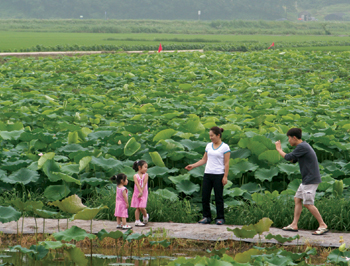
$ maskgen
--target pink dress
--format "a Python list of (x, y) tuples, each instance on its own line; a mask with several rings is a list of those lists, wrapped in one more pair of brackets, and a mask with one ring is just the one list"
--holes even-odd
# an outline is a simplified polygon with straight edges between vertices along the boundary
[(128, 210), (123, 195), (123, 191), (126, 190), (126, 194), (128, 198), (128, 192), (126, 187), (122, 187), (122, 188), (117, 187), (116, 195), (116, 199), (115, 214), (114, 213), (115, 217), (129, 218), (128, 217)]
[(135, 183), (134, 187), (134, 192), (133, 194), (131, 203), (131, 207), (136, 208), (146, 208), (147, 204), (148, 194), (148, 183), (144, 184), (145, 174), (143, 174), (142, 178), (137, 174), (136, 173), (137, 180), (141, 188), (144, 186), (145, 186), (144, 191), (143, 189), (143, 194), (140, 198), (138, 197), (139, 193), (138, 189)]

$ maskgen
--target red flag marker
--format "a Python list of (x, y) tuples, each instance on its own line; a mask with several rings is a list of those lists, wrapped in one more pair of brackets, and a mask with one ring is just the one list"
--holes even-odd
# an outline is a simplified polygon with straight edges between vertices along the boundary
[(160, 53), (162, 51), (162, 47), (161, 42), (158, 49), (158, 53)]
[(267, 48), (269, 49), (271, 49), (269, 48), (274, 47), (274, 41), (270, 46), (270, 47)]

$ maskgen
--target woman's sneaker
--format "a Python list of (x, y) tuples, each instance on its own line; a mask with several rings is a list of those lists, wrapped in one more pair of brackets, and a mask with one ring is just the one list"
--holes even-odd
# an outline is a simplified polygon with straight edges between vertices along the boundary
[(136, 221), (135, 224), (135, 226), (138, 226), (141, 227), (146, 225), (140, 221)]
[(147, 217), (143, 217), (143, 223), (146, 224), (148, 223), (149, 219), (149, 214), (147, 214)]

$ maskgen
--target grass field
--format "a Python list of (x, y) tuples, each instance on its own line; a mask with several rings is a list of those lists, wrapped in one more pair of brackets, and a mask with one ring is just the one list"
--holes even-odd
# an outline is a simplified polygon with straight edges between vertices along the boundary
[[(350, 41), (350, 37), (330, 36), (323, 35), (323, 36), (318, 35), (314, 36), (300, 35), (279, 36), (273, 35), (207, 35), (179, 34), (139, 33), (116, 34), (110, 33), (69, 33), (47, 32), (28, 32), (6, 31), (0, 31), (1, 40), (0, 45), (0, 51), (31, 48), (37, 45), (49, 46), (64, 45), (115, 45), (156, 45), (160, 43), (164, 44), (183, 43), (220, 43), (224, 44), (231, 43), (257, 42), (264, 43), (292, 42), (313, 41)], [(340, 50), (349, 50), (344, 45)], [(321, 51), (332, 47), (321, 47)], [(331, 48), (337, 50), (338, 46)]]

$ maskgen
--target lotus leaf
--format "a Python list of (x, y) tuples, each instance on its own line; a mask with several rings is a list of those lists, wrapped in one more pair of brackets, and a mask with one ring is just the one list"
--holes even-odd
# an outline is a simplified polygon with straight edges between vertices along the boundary
[(270, 182), (272, 181), (273, 177), (278, 175), (278, 169), (277, 167), (273, 167), (269, 169), (259, 168), (255, 173), (255, 178), (263, 182), (266, 180)]
[(190, 180), (190, 174), (183, 174), (185, 175), (171, 176), (167, 177), (175, 184), (177, 184), (181, 181), (184, 180)]
[(106, 169), (117, 168), (123, 165), (124, 164), (120, 161), (112, 158), (106, 159), (102, 157), (92, 157), (91, 164), (102, 168), (102, 169)]
[(251, 163), (247, 161), (242, 161), (238, 163), (233, 165), (230, 165), (230, 171), (235, 175), (236, 175), (250, 171), (255, 171), (258, 167), (258, 165)]
[(118, 231), (113, 231), (108, 233), (105, 229), (103, 229), (97, 233), (97, 236), (101, 242), (105, 237), (111, 237), (109, 238), (117, 239), (123, 237), (123, 233), (122, 232), (117, 230)]
[(252, 238), (258, 233), (254, 230), (241, 229), (237, 228), (233, 229), (227, 228), (228, 231), (232, 231), (236, 237), (240, 238), (241, 239)]
[(250, 257), (262, 254), (263, 252), (259, 250), (255, 249), (249, 249), (249, 250), (242, 253), (237, 253), (234, 258), (235, 261), (240, 263), (244, 263), (251, 262), (252, 260), (252, 258)]
[(164, 240), (160, 241), (151, 241), (149, 242), (151, 246), (158, 244), (164, 247), (164, 248), (168, 248), (166, 247), (170, 246), (171, 242), (166, 240), (165, 238)]
[(17, 250), (21, 252), (21, 253), (28, 254), (37, 254), (38, 252), (32, 249), (28, 249), (24, 247), (23, 247), (20, 245), (15, 245), (17, 246), (9, 247), (10, 250)]
[(64, 212), (70, 213), (71, 214), (75, 214), (87, 207), (86, 206), (82, 204), (82, 202), (80, 198), (76, 195), (73, 195), (69, 197), (61, 201), (62, 202), (58, 201), (59, 200), (49, 203), (48, 204), (48, 205), (55, 206), (57, 207)]
[(278, 241), (280, 243), (290, 242), (296, 239), (300, 239), (300, 236), (297, 234), (296, 236), (292, 237), (285, 238), (280, 235), (275, 235), (269, 234), (264, 238), (271, 240), (269, 239), (274, 239)]
[(52, 159), (48, 160), (47, 159), (43, 166), (42, 169), (49, 179), (49, 180), (53, 182), (56, 182), (62, 179), (61, 178), (59, 175), (53, 173), (61, 172), (60, 171), (60, 165), (57, 163)]
[(55, 157), (55, 153), (53, 152), (48, 152), (50, 153), (46, 153), (42, 156), (40, 158), (38, 162), (38, 167), (39, 169), (43, 167), (43, 166), (47, 160), (51, 160)]
[(170, 139), (171, 137), (172, 136), (177, 133), (177, 131), (172, 129), (167, 129), (163, 130), (157, 133), (153, 139), (153, 141), (157, 142), (157, 141), (161, 140)]
[(0, 206), (0, 221), (1, 223), (5, 223), (13, 221), (18, 221), (21, 216), (21, 213), (17, 211), (12, 207), (11, 206), (7, 207)]
[(19, 183), (25, 185), (26, 185), (32, 182), (37, 182), (39, 178), (39, 174), (35, 171), (31, 170), (27, 168), (21, 168), (21, 169), (11, 174), (11, 175), (7, 177), (3, 177), (2, 180), (3, 182), (13, 184)]
[(149, 153), (152, 159), (152, 161), (156, 166), (161, 167), (165, 167), (165, 165), (161, 157), (158, 152), (151, 152)]
[(32, 250), (36, 252), (37, 253), (29, 253), (29, 254), (32, 258), (36, 260), (40, 260), (42, 259), (48, 254), (49, 250), (44, 247), (40, 245), (32, 245), (30, 248), (30, 250)]
[(20, 199), (21, 198), (17, 198), (9, 202), (15, 207), (22, 212), (26, 211), (30, 211), (36, 209), (40, 209), (45, 205), (40, 201), (34, 201), (28, 200), (30, 201), (25, 201), (25, 202)]
[(65, 185), (51, 185), (47, 187), (44, 192), (44, 196), (50, 201), (55, 201), (60, 200), (66, 197), (72, 191)]
[(86, 168), (89, 164), (91, 162), (92, 158), (91, 156), (87, 156), (83, 158), (79, 161), (79, 172), (80, 172)]
[(187, 195), (191, 195), (195, 192), (199, 192), (200, 190), (200, 188), (198, 184), (195, 184), (188, 180), (183, 180), (176, 184), (176, 186), (177, 190), (186, 194)]
[(5, 140), (15, 140), (19, 139), (20, 135), (25, 131), (23, 130), (15, 130), (13, 131), (0, 131), (0, 137)]
[(81, 249), (77, 247), (73, 247), (73, 248), (64, 251), (69, 255), (69, 256), (72, 262), (77, 265), (80, 266), (86, 266), (88, 263), (88, 261), (85, 255)]
[(141, 147), (141, 144), (136, 141), (134, 137), (133, 137), (129, 139), (129, 140), (126, 144), (124, 148), (124, 154), (129, 157), (136, 153)]
[(59, 241), (65, 241), (69, 242), (72, 240), (80, 241), (85, 239), (86, 237), (90, 239), (95, 239), (97, 235), (85, 233), (87, 232), (86, 231), (76, 226), (72, 226), (72, 227), (64, 231), (53, 233), (54, 238)]
[(169, 189), (159, 189), (156, 191), (152, 193), (155, 194), (159, 196), (164, 199), (170, 200), (171, 201), (175, 201), (179, 200), (178, 195), (173, 192), (168, 190)]
[(51, 173), (59, 177), (64, 181), (68, 183), (74, 183), (78, 185), (81, 185), (81, 182), (78, 180), (70, 176), (63, 173), (55, 172), (53, 172)]
[(73, 244), (67, 243), (63, 243), (60, 241), (42, 241), (38, 243), (40, 244), (38, 245), (42, 245), (44, 248), (49, 249), (59, 249), (65, 247), (72, 248), (76, 246)]
[(71, 220), (77, 220), (75, 219), (86, 220), (92, 220), (96, 216), (98, 212), (104, 209), (106, 209), (109, 207), (105, 206), (99, 206), (101, 207), (93, 208), (89, 208), (87, 207), (77, 213), (73, 216)]

